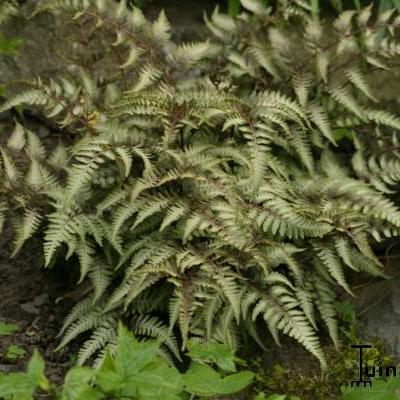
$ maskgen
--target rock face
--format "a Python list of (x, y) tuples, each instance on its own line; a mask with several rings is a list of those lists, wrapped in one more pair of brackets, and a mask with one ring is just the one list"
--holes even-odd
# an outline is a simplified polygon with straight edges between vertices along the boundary
[(158, 17), (159, 12), (163, 9), (171, 25), (173, 36), (175, 40), (181, 42), (197, 40), (204, 40), (211, 35), (206, 26), (203, 19), (205, 11), (209, 16), (217, 5), (222, 6), (220, 9), (227, 3), (225, 1), (207, 0), (197, 1), (199, 0), (152, 0), (144, 3), (145, 7), (144, 11), (147, 17), (152, 20)]
[(58, 69), (60, 64), (60, 60), (57, 56), (57, 21), (49, 15), (43, 14), (30, 19), (28, 17), (33, 9), (36, 2), (34, 0), (30, 0), (20, 7), (22, 16), (12, 18), (0, 28), (0, 32), (6, 37), (20, 37), (23, 41), (16, 56), (0, 55), (0, 83), (16, 79), (30, 79), (38, 75), (47, 76), (54, 74)]
[(357, 322), (356, 326), (358, 335), (362, 338), (366, 340), (376, 337), (382, 339), (388, 346), (392, 355), (397, 359), (400, 359), (400, 278), (378, 282), (368, 285), (359, 296), (356, 302), (356, 306)]
[[(29, 18), (38, 0), (27, 0), (21, 7), (21, 16), (12, 18), (0, 28), (0, 33), (6, 37), (20, 37), (23, 41), (19, 50), (15, 56), (0, 55), (0, 84), (15, 79), (31, 79), (37, 76), (45, 77), (54, 75), (60, 68), (63, 62), (59, 55), (60, 50), (59, 35), (61, 22), (59, 18), (54, 18), (50, 15), (45, 13)], [(188, 0), (184, 2), (175, 0), (169, 0), (161, 2), (151, 2), (147, 3), (144, 11), (148, 18), (152, 20), (158, 16), (162, 8), (171, 22), (174, 38), (179, 41), (203, 40), (208, 36), (208, 31), (203, 21), (203, 11), (210, 13), (215, 5), (213, 0), (202, 2), (195, 0)], [(68, 40), (68, 37), (62, 37), (61, 41)]]

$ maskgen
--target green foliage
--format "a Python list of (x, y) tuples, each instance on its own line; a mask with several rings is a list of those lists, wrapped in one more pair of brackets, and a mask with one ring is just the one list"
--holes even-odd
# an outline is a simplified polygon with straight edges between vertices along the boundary
[(0, 321), (0, 336), (5, 336), (10, 335), (19, 329), (19, 328), (17, 325)]
[(400, 4), (399, 0), (380, 0), (379, 5), (380, 10), (382, 11), (387, 10), (391, 8), (396, 7), (399, 11), (400, 9)]
[(32, 399), (37, 387), (45, 391), (50, 389), (49, 383), (44, 374), (44, 362), (40, 355), (35, 350), (35, 352), (30, 361), (27, 368), (27, 372), (23, 373), (18, 373), (0, 374), (0, 397), (9, 400), (28, 400)]
[(296, 396), (292, 396), (289, 398), (285, 395), (273, 394), (269, 396), (267, 396), (263, 393), (259, 393), (254, 399), (255, 400), (296, 400), (300, 399)]
[(0, 54), (10, 55), (14, 55), (18, 50), (22, 42), (22, 39), (18, 38), (6, 38), (0, 35)]
[[(163, 11), (154, 22), (146, 20), (139, 8), (128, 9), (125, 2), (78, 0), (41, 1), (35, 13), (51, 12), (85, 28), (90, 34), (80, 38), (81, 28), (68, 39), (65, 72), (52, 80), (34, 79), (25, 90), (3, 102), (0, 111), (23, 105), (38, 108), (66, 133), (55, 148), (42, 143), (35, 133), (18, 124), (1, 151), (0, 225), (9, 220), (15, 226), (14, 256), (35, 233), (44, 232), (44, 253), (46, 267), (58, 260), (73, 257), (80, 263), (81, 279), (91, 281), (92, 293), (75, 307), (63, 325), (61, 347), (88, 330), (92, 335), (79, 350), (79, 364), (94, 358), (99, 365), (106, 354), (103, 349), (116, 341), (116, 321), (126, 316), (137, 336), (157, 337), (176, 358), (194, 336), (207, 343), (222, 342), (237, 349), (244, 332), (264, 347), (261, 333), (267, 329), (278, 345), (280, 332), (296, 339), (326, 367), (326, 360), (317, 332), (324, 326), (333, 342), (338, 345), (335, 299), (337, 289), (352, 293), (349, 275), (365, 273), (384, 277), (383, 266), (372, 250), (375, 242), (400, 235), (400, 211), (392, 195), (400, 179), (396, 132), (400, 127), (400, 118), (391, 113), (372, 86), (373, 73), (383, 74), (398, 67), (398, 35), (400, 19), (394, 10), (376, 16), (371, 7), (341, 13), (333, 23), (320, 24), (306, 2), (279, 0), (275, 11), (256, 0), (241, 0), (245, 12), (236, 18), (215, 11), (205, 22), (216, 37), (212, 42), (176, 44), (170, 39), (170, 26)], [(341, 144), (351, 138), (352, 151), (343, 157)], [(216, 380), (216, 388), (227, 384)]]
[(143, 8), (149, 1), (150, 0), (127, 0), (128, 5), (132, 5), (139, 8)]
[(264, 393), (260, 393), (253, 399), (256, 400), (286, 400), (286, 396), (284, 395), (279, 395), (275, 394), (267, 397), (266, 396)]
[(188, 344), (188, 354), (192, 360), (203, 362), (213, 363), (217, 365), (221, 370), (231, 372), (235, 372), (236, 368), (235, 363), (239, 361), (235, 356), (233, 351), (225, 345), (218, 343), (213, 343), (205, 344), (198, 341), (191, 340)]
[(224, 395), (234, 394), (250, 384), (253, 378), (253, 373), (246, 371), (236, 373), (222, 378), (215, 370), (204, 364), (193, 364), (187, 372), (184, 380), (187, 390), (191, 393), (201, 397), (210, 397), (217, 394)]
[[(9, 56), (15, 55), (22, 43), (22, 39), (17, 37), (6, 37), (0, 33), (0, 56), (4, 55)], [(0, 4), (0, 26), (18, 13), (18, 3), (13, 0), (3, 0)], [(0, 97), (4, 96), (6, 92), (4, 85), (0, 85)]]
[[(51, 398), (61, 400), (92, 400), (108, 398), (116, 400), (120, 399), (145, 400), (178, 400), (196, 396), (207, 397), (226, 394), (230, 394), (240, 391), (250, 384), (253, 378), (253, 373), (244, 371), (224, 376), (206, 364), (192, 362), (188, 371), (182, 375), (176, 368), (169, 365), (159, 352), (159, 343), (154, 341), (140, 342), (125, 328), (120, 325), (114, 350), (109, 349), (103, 362), (97, 370), (79, 366), (75, 366), (67, 372), (62, 386), (58, 387), (48, 381), (44, 374), (44, 362), (36, 351), (30, 362), (26, 373), (20, 373), (0, 374), (0, 397), (9, 400), (28, 400), (33, 398), (37, 390), (48, 393)], [(227, 349), (219, 348), (218, 353), (224, 350), (225, 354)]]
[(238, 14), (239, 14), (241, 6), (240, 0), (229, 0), (227, 1), (228, 5), (228, 14), (231, 16), (235, 16)]
[(11, 344), (7, 349), (5, 354), (5, 358), (9, 360), (13, 360), (18, 359), (22, 357), (26, 354), (26, 351), (24, 349), (17, 345)]
[(342, 400), (398, 400), (399, 398), (400, 382), (398, 377), (392, 377), (387, 380), (374, 380), (371, 388), (352, 388), (348, 387), (343, 390), (343, 395)]
[[(0, 33), (0, 55), (4, 55), (11, 56), (15, 55), (22, 43), (22, 39), (17, 37), (6, 37)], [(0, 5), (0, 25), (8, 21), (12, 17), (18, 14), (18, 4), (16, 0), (3, 0)], [(0, 91), (0, 96), (2, 95)]]

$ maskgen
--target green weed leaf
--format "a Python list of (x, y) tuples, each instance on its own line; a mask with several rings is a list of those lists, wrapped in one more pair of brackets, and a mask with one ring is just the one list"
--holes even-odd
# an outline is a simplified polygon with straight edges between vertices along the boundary
[(189, 393), (201, 396), (206, 396), (225, 395), (234, 393), (240, 391), (250, 384), (254, 377), (253, 373), (248, 371), (236, 373), (223, 378), (213, 369), (209, 366), (204, 364), (193, 364), (189, 369), (185, 376), (184, 380), (186, 389)]
[(6, 38), (0, 35), (0, 54), (11, 55), (15, 55), (22, 43), (22, 39), (20, 38)]
[(99, 391), (90, 385), (90, 381), (95, 377), (96, 371), (92, 369), (84, 367), (77, 366), (68, 371), (66, 375), (61, 396), (61, 400), (95, 400), (100, 399), (103, 397)]
[(43, 359), (40, 355), (36, 349), (28, 365), (27, 374), (31, 380), (33, 384), (39, 386), (43, 391), (48, 391), (50, 387), (49, 381), (47, 379), (44, 374), (45, 370), (45, 364)]
[(17, 399), (31, 399), (38, 385), (34, 382), (28, 374), (24, 373), (11, 373), (6, 375), (4, 374), (0, 374), (0, 398), (7, 398), (13, 396)]
[(4, 357), (10, 360), (14, 360), (23, 357), (26, 353), (26, 351), (24, 349), (17, 345), (13, 345), (9, 346)]
[(10, 335), (18, 330), (19, 328), (17, 325), (9, 323), (5, 323), (0, 321), (0, 336), (5, 336)]
[(192, 360), (197, 361), (209, 362), (217, 364), (219, 368), (225, 371), (232, 372), (236, 372), (235, 361), (237, 360), (235, 356), (234, 351), (230, 349), (227, 345), (218, 343), (213, 343), (205, 344), (198, 341), (191, 340), (188, 344), (188, 354)]
[(386, 381), (382, 380), (374, 380), (371, 388), (367, 387), (368, 388), (361, 387), (355, 388), (347, 387), (343, 389), (343, 396), (342, 400), (398, 400), (400, 391), (400, 380), (396, 377), (392, 377)]

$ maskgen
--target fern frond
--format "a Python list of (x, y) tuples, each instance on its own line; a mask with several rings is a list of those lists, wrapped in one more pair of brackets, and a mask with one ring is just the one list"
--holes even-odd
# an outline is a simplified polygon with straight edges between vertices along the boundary
[(351, 93), (346, 87), (342, 86), (337, 86), (329, 88), (331, 92), (332, 96), (337, 102), (341, 104), (354, 114), (361, 119), (364, 119), (365, 115), (365, 111), (363, 109), (358, 103)]
[(21, 124), (17, 123), (16, 123), (13, 131), (11, 135), (7, 141), (7, 147), (12, 151), (19, 151), (23, 149), (25, 145), (26, 141), (26, 136), (25, 130)]
[(160, 320), (155, 317), (148, 316), (144, 315), (138, 315), (133, 318), (134, 330), (135, 334), (139, 335), (143, 335), (155, 338), (159, 340), (167, 346), (168, 348), (174, 355), (179, 360), (181, 359), (179, 350), (176, 338), (172, 335), (167, 326), (164, 325)]
[(240, 0), (241, 5), (246, 9), (252, 12), (256, 15), (261, 16), (266, 14), (267, 12), (265, 5), (260, 1), (258, 0)]
[(365, 78), (363, 73), (357, 68), (354, 67), (347, 70), (346, 74), (348, 78), (356, 88), (357, 88), (366, 96), (375, 102), (377, 101), (377, 100), (372, 93), (372, 91), (367, 82)]
[(49, 224), (44, 236), (44, 244), (45, 266), (49, 265), (55, 253), (62, 244), (62, 243), (73, 244), (75, 241), (74, 236), (79, 231), (78, 224), (79, 213), (76, 214), (72, 212), (70, 213), (66, 210), (59, 209), (61, 210), (56, 211), (48, 216)]
[(317, 254), (320, 259), (324, 265), (328, 270), (330, 274), (347, 292), (352, 293), (346, 281), (341, 263), (336, 256), (330, 249), (326, 248), (317, 248)]
[(16, 234), (14, 241), (14, 248), (11, 257), (15, 257), (15, 255), (19, 252), (23, 245), (39, 228), (42, 217), (38, 211), (34, 210), (25, 210), (23, 217), (15, 225)]
[(336, 296), (335, 292), (331, 289), (323, 279), (317, 278), (315, 281), (315, 287), (317, 295), (317, 299), (316, 304), (319, 310), (321, 317), (327, 326), (331, 338), (336, 347), (338, 347), (339, 341), (338, 328), (338, 324), (336, 318), (337, 313), (336, 311), (336, 307), (334, 303)]
[(115, 339), (116, 335), (116, 326), (117, 322), (112, 316), (111, 318), (105, 319), (100, 326), (95, 329), (91, 335), (90, 339), (84, 342), (78, 353), (77, 360), (77, 365), (83, 365), (91, 357), (98, 351), (106, 347), (108, 343)]
[(76, 252), (78, 256), (80, 265), (80, 277), (78, 283), (82, 282), (87, 275), (92, 269), (92, 267), (95, 261), (94, 259), (95, 253), (94, 247), (89, 240), (83, 238), (79, 243), (77, 247)]
[(16, 166), (14, 161), (6, 150), (2, 148), (0, 148), (0, 150), (2, 158), (2, 164), (5, 172), (5, 176), (8, 181), (9, 181), (11, 185), (15, 184), (20, 176), (21, 175)]
[(152, 28), (152, 32), (155, 39), (156, 40), (161, 42), (168, 41), (170, 38), (170, 30), (171, 28), (164, 11), (162, 10), (158, 17), (154, 22)]
[(322, 108), (315, 104), (311, 104), (308, 108), (310, 115), (311, 120), (313, 121), (318, 128), (327, 139), (334, 144), (336, 144), (332, 134), (332, 132), (329, 119), (327, 114), (326, 114)]

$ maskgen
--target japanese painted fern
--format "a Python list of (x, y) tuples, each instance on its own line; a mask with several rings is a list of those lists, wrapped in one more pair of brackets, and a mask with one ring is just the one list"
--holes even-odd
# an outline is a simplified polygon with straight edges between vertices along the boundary
[[(243, 13), (235, 19), (215, 12), (208, 24), (220, 43), (172, 44), (169, 35), (169, 25), (163, 13), (154, 23), (146, 21), (138, 9), (128, 10), (123, 3), (60, 0), (40, 2), (39, 10), (61, 11), (74, 16), (99, 42), (93, 48), (86, 42), (85, 63), (70, 69), (68, 76), (30, 82), (30, 88), (7, 100), (0, 111), (22, 104), (35, 105), (70, 133), (55, 148), (46, 148), (34, 133), (17, 124), (6, 145), (1, 148), (1, 226), (9, 215), (15, 226), (14, 255), (39, 228), (44, 232), (44, 253), (47, 267), (56, 257), (75, 258), (80, 262), (81, 280), (91, 279), (92, 294), (76, 305), (63, 326), (61, 347), (87, 330), (93, 333), (78, 355), (81, 363), (114, 343), (117, 320), (123, 318), (138, 335), (159, 337), (177, 357), (191, 335), (224, 342), (236, 348), (244, 331), (263, 346), (263, 331), (266, 327), (278, 343), (280, 331), (294, 338), (326, 365), (318, 337), (321, 319), (335, 344), (338, 340), (334, 302), (336, 285), (351, 293), (346, 275), (349, 270), (383, 276), (382, 266), (371, 248), (371, 242), (400, 234), (400, 211), (390, 197), (391, 189), (399, 180), (397, 156), (367, 156), (361, 135), (364, 130), (395, 137), (400, 124), (397, 116), (378, 108), (364, 71), (368, 62), (378, 68), (387, 68), (397, 60), (396, 51), (387, 35), (371, 49), (364, 39), (385, 26), (390, 34), (397, 29), (399, 18), (387, 13), (369, 25), (371, 8), (342, 14), (333, 25), (337, 38), (325, 33), (300, 6), (286, 7), (284, 0), (274, 15), (254, 0), (242, 0), (243, 7), (255, 13), (255, 18)], [(357, 150), (351, 163), (335, 155), (337, 124), (350, 118)], [(304, 38), (292, 42), (285, 26), (278, 25), (281, 11), (297, 23), (292, 28)]]

